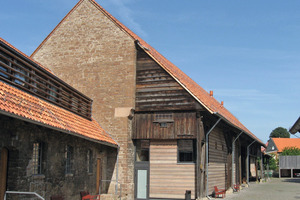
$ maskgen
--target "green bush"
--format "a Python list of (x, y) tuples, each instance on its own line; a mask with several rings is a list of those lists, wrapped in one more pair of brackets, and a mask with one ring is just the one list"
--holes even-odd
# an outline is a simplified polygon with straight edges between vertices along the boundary
[(285, 147), (282, 152), (281, 154), (282, 156), (293, 155), (300, 155), (300, 149), (296, 147)]

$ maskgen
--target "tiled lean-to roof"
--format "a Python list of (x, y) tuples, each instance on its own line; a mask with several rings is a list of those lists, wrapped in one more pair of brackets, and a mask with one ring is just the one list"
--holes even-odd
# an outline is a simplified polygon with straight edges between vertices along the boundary
[(278, 150), (278, 152), (282, 152), (285, 147), (296, 147), (300, 149), (300, 138), (272, 138), (272, 139)]
[(252, 138), (261, 144), (266, 145), (252, 133), (231, 113), (206, 91), (188, 76), (176, 66), (167, 59), (147, 43), (142, 39), (123, 24), (114, 17), (96, 2), (93, 0), (80, 0), (75, 6), (64, 18), (55, 28), (45, 39), (33, 53), (32, 56), (39, 50), (52, 34), (60, 25), (68, 15), (69, 15), (84, 1), (89, 1), (96, 6), (99, 10), (116, 24), (120, 29), (124, 31), (137, 42), (148, 55), (153, 59), (164, 69), (183, 87), (204, 107), (211, 113), (217, 114), (220, 118), (221, 117), (230, 124), (239, 129), (247, 134)]
[[(60, 107), (43, 100), (8, 84), (0, 81), (0, 114), (2, 114), (47, 127), (56, 130), (79, 137), (96, 142), (105, 144), (111, 146), (117, 147), (117, 144), (111, 137), (94, 119), (90, 120), (84, 118), (72, 112), (66, 110)], [(0, 41), (8, 45), (16, 51), (21, 52), (5, 41), (0, 38)], [(25, 56), (27, 55), (21, 53)]]

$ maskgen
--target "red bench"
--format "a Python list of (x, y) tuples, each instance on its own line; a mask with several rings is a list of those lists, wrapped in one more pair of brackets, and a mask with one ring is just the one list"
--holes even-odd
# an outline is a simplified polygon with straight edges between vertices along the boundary
[(241, 191), (240, 190), (240, 185), (239, 184), (235, 184), (233, 189), (234, 191), (235, 192)]
[(226, 190), (224, 189), (218, 189), (217, 186), (214, 186), (214, 189), (215, 197), (219, 197), (219, 195), (222, 195), (222, 198), (224, 198), (226, 194)]
[(90, 195), (88, 191), (82, 191), (81, 193), (80, 191), (81, 199), (84, 200), (100, 200), (100, 195)]

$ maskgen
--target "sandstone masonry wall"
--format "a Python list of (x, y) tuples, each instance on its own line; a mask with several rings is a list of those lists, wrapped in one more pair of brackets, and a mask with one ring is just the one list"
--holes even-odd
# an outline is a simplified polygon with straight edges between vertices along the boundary
[[(131, 138), (131, 121), (128, 117), (130, 110), (135, 106), (135, 84), (136, 62), (136, 51), (133, 39), (118, 27), (109, 19), (89, 0), (84, 0), (81, 4), (76, 7), (59, 25), (33, 56), (33, 58), (45, 66), (51, 69), (57, 76), (71, 85), (86, 95), (93, 99), (93, 108), (92, 115), (101, 125), (120, 144), (119, 161), (119, 180), (122, 185), (122, 193), (124, 199), (133, 199), (134, 185), (133, 186), (134, 174), (134, 150)], [(116, 175), (116, 168), (114, 174)], [(116, 176), (112, 179), (115, 180)]]
[[(80, 191), (88, 191), (92, 194), (96, 194), (96, 178), (97, 158), (101, 159), (102, 169), (102, 180), (110, 179), (113, 173), (106, 169), (114, 168), (116, 160), (116, 149), (82, 139), (77, 137), (19, 120), (0, 115), (0, 150), (4, 147), (8, 149), (8, 155), (7, 190), (12, 191), (27, 191), (36, 192), (47, 199), (52, 195), (62, 195), (67, 200), (80, 199)], [(42, 174), (33, 174), (33, 144), (37, 142), (42, 142)], [(65, 155), (66, 145), (73, 146), (73, 156), (71, 173), (66, 175), (65, 171), (66, 161)], [(87, 158), (88, 150), (92, 151), (92, 171), (88, 173), (87, 166)], [(7, 195), (8, 199), (30, 199), (34, 196), (23, 196)], [(105, 186), (102, 191), (105, 192)]]

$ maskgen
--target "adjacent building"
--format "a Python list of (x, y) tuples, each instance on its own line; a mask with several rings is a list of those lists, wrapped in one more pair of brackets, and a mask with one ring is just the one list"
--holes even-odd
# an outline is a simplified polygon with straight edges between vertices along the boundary
[(108, 187), (103, 186), (102, 180), (111, 179), (117, 158), (117, 142), (91, 117), (92, 107), (92, 100), (57, 77), (49, 70), (21, 52), (0, 37), (0, 160), (0, 199), (4, 199), (4, 194), (9, 199), (24, 199), (32, 197), (27, 195), (23, 196), (19, 193), (30, 192), (43, 196), (46, 200), (54, 197), (68, 199), (80, 199), (80, 191), (88, 191), (93, 194), (101, 192), (107, 194)]
[(279, 177), (283, 176), (284, 177), (291, 177), (295, 176), (294, 173), (299, 173), (300, 171), (300, 156), (293, 155), (289, 156), (281, 156), (281, 154), (284, 150), (285, 148), (290, 147), (294, 147), (300, 149), (300, 138), (270, 138), (270, 139), (267, 145), (266, 152), (268, 155), (273, 156), (276, 160), (277, 158), (279, 162), (278, 166), (279, 168), (278, 173), (279, 171)]
[(274, 158), (278, 158), (278, 157), (286, 147), (295, 147), (300, 149), (300, 138), (270, 138), (270, 139), (267, 145), (266, 152), (268, 154), (272, 154), (276, 157)]

